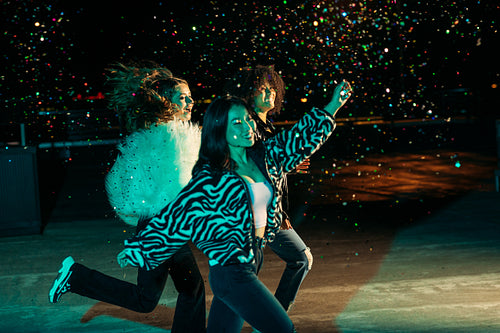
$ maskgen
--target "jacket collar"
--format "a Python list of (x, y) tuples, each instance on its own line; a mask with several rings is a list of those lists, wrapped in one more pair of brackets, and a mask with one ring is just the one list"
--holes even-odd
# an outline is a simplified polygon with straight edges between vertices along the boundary
[(257, 140), (253, 146), (247, 150), (247, 153), (252, 159), (256, 164), (259, 169), (266, 178), (267, 181), (271, 184), (272, 184), (271, 180), (269, 176), (266, 164), (266, 152), (265, 147), (263, 141), (259, 140)]

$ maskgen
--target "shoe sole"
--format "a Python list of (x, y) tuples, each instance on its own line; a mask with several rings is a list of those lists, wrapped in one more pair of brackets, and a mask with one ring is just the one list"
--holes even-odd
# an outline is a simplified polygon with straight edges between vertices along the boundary
[[(49, 302), (53, 303), (57, 303), (61, 295), (60, 291), (66, 284), (68, 280), (72, 273), (70, 270), (74, 263), (74, 261), (71, 257), (67, 257), (63, 262), (59, 271), (59, 273), (54, 281), (52, 286), (49, 292)], [(56, 298), (57, 294), (59, 297)]]

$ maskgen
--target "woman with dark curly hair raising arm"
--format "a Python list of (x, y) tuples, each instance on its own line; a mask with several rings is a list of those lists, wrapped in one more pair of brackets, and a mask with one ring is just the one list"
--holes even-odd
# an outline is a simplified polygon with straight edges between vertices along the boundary
[[(276, 135), (277, 131), (269, 119), (268, 115), (279, 114), (285, 94), (285, 87), (282, 77), (275, 71), (274, 66), (259, 66), (241, 68), (225, 83), (225, 92), (233, 96), (237, 96), (244, 99), (250, 107), (250, 112), (256, 124), (257, 139), (264, 141)], [(292, 226), (286, 210), (288, 205), (288, 197), (287, 176), (285, 173), (277, 191), (279, 195), (278, 208), (282, 220), (281, 227), (272, 241), (267, 244), (286, 264), (286, 266), (274, 295), (288, 312), (295, 299), (302, 282), (312, 266), (313, 258), (310, 250)], [(300, 165), (308, 165), (307, 160)]]

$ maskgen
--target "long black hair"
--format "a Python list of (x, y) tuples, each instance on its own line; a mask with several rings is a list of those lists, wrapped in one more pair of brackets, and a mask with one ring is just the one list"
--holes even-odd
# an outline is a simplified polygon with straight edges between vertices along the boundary
[(213, 171), (218, 172), (228, 171), (234, 169), (234, 163), (231, 158), (227, 141), (226, 136), (228, 121), (228, 113), (233, 106), (244, 106), (248, 111), (248, 106), (244, 100), (240, 98), (231, 96), (224, 96), (216, 99), (209, 105), (203, 118), (203, 125), (201, 135), (201, 141), (198, 159), (192, 171), (193, 176), (197, 174), (204, 165), (209, 165)]

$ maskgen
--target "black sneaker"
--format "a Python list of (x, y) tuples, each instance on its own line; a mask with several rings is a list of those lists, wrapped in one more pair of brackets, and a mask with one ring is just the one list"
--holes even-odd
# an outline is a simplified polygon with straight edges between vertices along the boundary
[(57, 272), (59, 273), (54, 281), (52, 286), (49, 292), (49, 302), (53, 303), (57, 303), (63, 294), (69, 291), (69, 285), (68, 281), (73, 271), (72, 272), (71, 268), (75, 262), (71, 256), (68, 256), (62, 263), (60, 270)]

